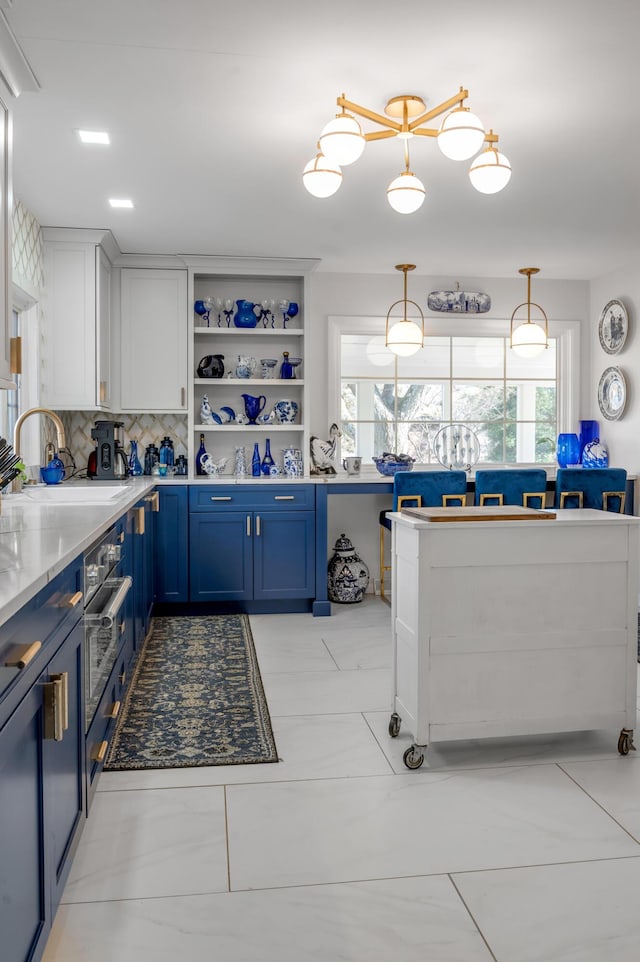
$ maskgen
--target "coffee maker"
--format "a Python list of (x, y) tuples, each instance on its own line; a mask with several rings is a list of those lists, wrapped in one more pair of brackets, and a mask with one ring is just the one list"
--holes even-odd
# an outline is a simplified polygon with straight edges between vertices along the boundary
[(91, 431), (91, 438), (96, 441), (95, 458), (95, 472), (88, 469), (88, 476), (100, 480), (122, 480), (128, 478), (128, 468), (126, 456), (122, 444), (123, 437), (122, 430), (124, 422), (114, 421), (96, 421), (95, 426)]

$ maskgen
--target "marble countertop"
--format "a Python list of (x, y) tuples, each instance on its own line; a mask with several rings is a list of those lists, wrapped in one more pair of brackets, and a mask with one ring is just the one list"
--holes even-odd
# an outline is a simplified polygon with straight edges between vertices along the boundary
[[(71, 562), (88, 547), (146, 493), (155, 487), (157, 479), (145, 477), (121, 482), (122, 494), (103, 504), (43, 504), (31, 499), (26, 493), (2, 495), (0, 521), (0, 625), (4, 623)], [(90, 485), (97, 482), (85, 482)]]

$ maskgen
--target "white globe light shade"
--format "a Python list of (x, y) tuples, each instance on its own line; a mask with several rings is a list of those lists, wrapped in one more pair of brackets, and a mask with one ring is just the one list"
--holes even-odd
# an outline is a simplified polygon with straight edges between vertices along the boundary
[(425, 188), (421, 181), (410, 172), (406, 171), (394, 179), (387, 188), (387, 195), (389, 203), (394, 210), (400, 213), (412, 213), (419, 209), (425, 198)]
[(325, 125), (321, 133), (319, 140), (320, 149), (326, 158), (341, 166), (346, 166), (356, 161), (362, 155), (366, 142), (359, 123), (354, 117), (344, 114), (337, 117)]
[(387, 347), (384, 336), (380, 335), (376, 335), (369, 340), (366, 346), (366, 353), (367, 361), (372, 365), (378, 367), (382, 367), (390, 365), (393, 361), (393, 355)]
[(469, 175), (473, 187), (480, 192), (486, 194), (494, 194), (503, 189), (509, 181), (511, 176), (511, 167), (507, 157), (493, 148), (487, 148), (478, 155), (471, 164)]
[(533, 358), (540, 355), (548, 346), (546, 334), (544, 328), (535, 322), (524, 322), (513, 330), (511, 337), (511, 348), (518, 355), (525, 358)]
[(453, 160), (467, 160), (479, 151), (485, 139), (485, 133), (482, 123), (478, 117), (465, 108), (456, 108), (444, 118), (437, 136), (437, 142), (443, 154)]
[(324, 198), (331, 196), (338, 190), (342, 182), (342, 173), (338, 165), (328, 160), (322, 153), (318, 153), (305, 167), (302, 175), (305, 188), (315, 197)]
[(421, 327), (414, 322), (407, 319), (397, 321), (389, 330), (386, 343), (389, 350), (399, 356), (410, 356), (414, 354), (423, 347), (423, 335)]

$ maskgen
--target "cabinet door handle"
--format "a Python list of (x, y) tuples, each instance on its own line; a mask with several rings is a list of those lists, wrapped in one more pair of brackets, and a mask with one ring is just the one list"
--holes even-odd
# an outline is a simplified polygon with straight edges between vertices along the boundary
[(83, 594), (81, 591), (77, 591), (77, 592), (65, 599), (60, 606), (61, 607), (75, 608), (83, 599)]
[(64, 726), (64, 700), (62, 675), (51, 676), (51, 680), (43, 685), (43, 707), (44, 711), (43, 726), (43, 739), (59, 741), (63, 740)]
[(154, 491), (152, 495), (152, 511), (158, 513), (160, 510), (159, 495), (159, 491)]
[(121, 701), (115, 701), (111, 706), (109, 710), (106, 714), (106, 717), (113, 719), (117, 718), (120, 710), (121, 705)]
[(50, 675), (50, 680), (55, 682), (60, 681), (60, 687), (59, 710), (62, 730), (65, 731), (69, 728), (69, 706), (68, 708), (69, 698), (68, 673), (64, 672)]
[(247, 514), (246, 519), (246, 535), (247, 537), (251, 537), (251, 516)]
[(106, 754), (108, 746), (108, 741), (104, 740), (94, 750), (91, 756), (91, 760), (100, 763), (104, 761)]
[(12, 667), (20, 669), (24, 669), (33, 659), (41, 648), (41, 641), (35, 641), (30, 644), (17, 646), (10, 652), (4, 667)]
[(295, 500), (295, 496), (291, 495), (285, 496), (280, 495), (282, 496), (274, 496), (274, 500), (277, 501), (293, 501)]
[(210, 500), (214, 502), (228, 502), (232, 500), (231, 496), (212, 496), (211, 495)]
[(144, 507), (139, 507), (134, 509), (136, 514), (135, 527), (135, 533), (138, 535), (145, 535), (145, 511)]
[(118, 536), (118, 541), (121, 545), (124, 542), (125, 538), (125, 532), (121, 531)]
[(261, 534), (261, 519), (259, 515), (256, 515), (256, 535), (258, 538)]

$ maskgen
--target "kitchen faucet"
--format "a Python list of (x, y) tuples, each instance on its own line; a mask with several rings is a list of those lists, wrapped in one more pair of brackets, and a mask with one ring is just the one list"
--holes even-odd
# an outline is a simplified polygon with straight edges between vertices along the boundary
[[(15, 454), (20, 455), (20, 440), (22, 425), (32, 414), (41, 414), (49, 417), (55, 428), (58, 452), (66, 446), (66, 442), (64, 428), (62, 421), (56, 413), (48, 409), (41, 407), (34, 407), (26, 411), (18, 417), (15, 425), (14, 432), (13, 447)], [(13, 490), (20, 489), (21, 485), (20, 479), (16, 479)]]

